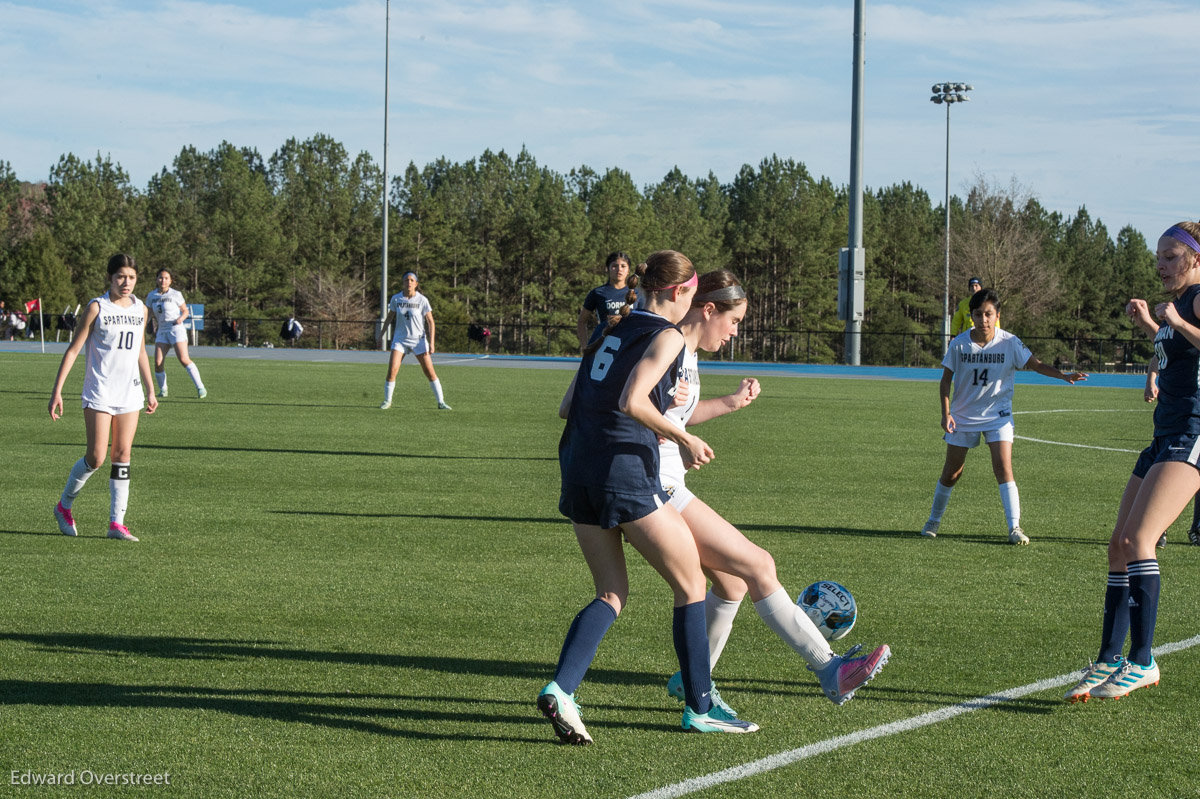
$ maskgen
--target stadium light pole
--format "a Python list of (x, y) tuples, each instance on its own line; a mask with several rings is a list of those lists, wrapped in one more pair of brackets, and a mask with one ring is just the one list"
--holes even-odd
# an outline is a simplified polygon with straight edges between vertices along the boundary
[(947, 83), (934, 84), (932, 88), (933, 95), (930, 99), (934, 104), (946, 104), (946, 160), (945, 183), (945, 246), (943, 328), (943, 355), (947, 351), (950, 338), (950, 288), (949, 284), (950, 242), (949, 170), (950, 160), (950, 105), (957, 102), (966, 102), (970, 99), (966, 93), (973, 90), (973, 86), (963, 83)]
[(380, 341), (381, 349), (386, 349), (387, 343), (384, 339), (384, 325), (386, 321), (388, 302), (387, 290), (388, 278), (388, 237), (390, 200), (388, 172), (388, 86), (390, 51), (390, 0), (385, 0), (385, 74), (384, 133), (382, 167), (383, 181), (382, 204), (382, 254), (381, 277), (380, 316), (377, 325), (377, 336)]
[(865, 256), (863, 246), (863, 195), (862, 182), (863, 152), (864, 68), (865, 64), (864, 45), (864, 0), (855, 0), (852, 98), (851, 143), (848, 245), (839, 252), (839, 318), (845, 321), (845, 364), (856, 366), (860, 364), (861, 331), (864, 314)]

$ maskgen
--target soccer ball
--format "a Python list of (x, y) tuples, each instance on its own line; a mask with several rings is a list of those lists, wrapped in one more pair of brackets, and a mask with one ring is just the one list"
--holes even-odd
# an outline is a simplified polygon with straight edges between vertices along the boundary
[(814, 623), (827, 640), (837, 640), (847, 635), (854, 625), (857, 615), (856, 603), (852, 595), (844, 586), (832, 581), (819, 581), (807, 587), (797, 599), (797, 604)]

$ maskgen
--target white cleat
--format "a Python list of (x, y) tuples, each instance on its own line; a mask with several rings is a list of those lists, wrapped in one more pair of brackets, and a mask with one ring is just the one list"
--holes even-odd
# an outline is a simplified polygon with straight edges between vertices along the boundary
[(927, 521), (920, 532), (921, 536), (931, 538), (936, 538), (938, 530), (940, 526), (940, 522)]
[(390, 400), (386, 400), (379, 406), (381, 410), (385, 410), (390, 409), (392, 403)]
[(114, 522), (110, 522), (109, 529), (107, 535), (108, 538), (134, 542), (138, 542), (140, 540), (131, 534), (127, 527), (121, 524)]
[(1030, 541), (1028, 537), (1023, 532), (1020, 526), (1013, 527), (1008, 536), (1008, 540), (1010, 544), (1019, 545), (1028, 545)]
[(437, 406), (439, 410), (452, 410), (451, 406), (450, 406), (444, 402), (439, 402)]
[(56, 506), (54, 510), (54, 515), (61, 533), (66, 536), (71, 537), (75, 537), (78, 535), (71, 511), (63, 506), (60, 501)]

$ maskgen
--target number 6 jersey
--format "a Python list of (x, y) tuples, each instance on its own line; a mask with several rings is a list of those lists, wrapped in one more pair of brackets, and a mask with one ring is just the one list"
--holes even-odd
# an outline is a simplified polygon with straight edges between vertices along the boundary
[(144, 348), (144, 329), (146, 318), (146, 306), (138, 298), (131, 296), (132, 304), (126, 309), (110, 301), (108, 293), (91, 301), (99, 304), (99, 311), (86, 343), (86, 370), (81, 399), (85, 407), (122, 409), (126, 412), (141, 409), (145, 400), (139, 372), (139, 354)]
[(969, 330), (957, 336), (951, 342), (941, 365), (953, 372), (953, 393), (950, 411), (958, 432), (994, 430), (1011, 421), (1011, 405), (1016, 370), (1024, 366), (1031, 356), (1030, 350), (1013, 334), (997, 328), (993, 340), (984, 346), (972, 342)]

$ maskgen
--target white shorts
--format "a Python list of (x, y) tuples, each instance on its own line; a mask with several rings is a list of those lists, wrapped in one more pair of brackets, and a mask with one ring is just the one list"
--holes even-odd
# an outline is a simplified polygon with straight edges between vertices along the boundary
[(677, 454), (664, 454), (660, 447), (660, 482), (663, 490), (669, 498), (669, 504), (675, 507), (681, 513), (695, 496), (685, 485), (686, 470), (683, 465), (681, 457)]
[(155, 344), (162, 344), (170, 346), (182, 342), (186, 343), (187, 339), (187, 331), (183, 324), (173, 324), (160, 327), (156, 335)]
[(422, 336), (417, 342), (413, 343), (393, 339), (391, 347), (393, 351), (400, 350), (407, 354), (421, 355), (428, 353), (428, 344), (425, 336)]
[(943, 438), (947, 444), (968, 449), (976, 447), (980, 442), (981, 435), (987, 444), (1003, 441), (1012, 442), (1014, 438), (1014, 425), (1010, 421), (995, 429), (982, 431), (957, 431), (953, 433), (946, 433)]
[(108, 414), (114, 416), (141, 411), (144, 407), (144, 402), (139, 402), (137, 405), (129, 407), (119, 407), (104, 405), (83, 401), (82, 406), (85, 409), (91, 408), (96, 411)]

